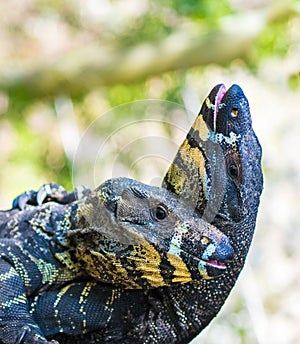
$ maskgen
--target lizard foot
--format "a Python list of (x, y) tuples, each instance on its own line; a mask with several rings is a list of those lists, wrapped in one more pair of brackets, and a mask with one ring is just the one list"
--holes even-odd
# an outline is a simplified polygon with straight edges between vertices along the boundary
[(26, 205), (29, 204), (33, 204), (33, 202), (36, 198), (36, 194), (38, 193), (33, 190), (29, 190), (31, 191), (27, 191), (18, 196), (13, 200), (12, 207), (13, 209), (17, 209), (24, 210)]
[(47, 202), (55, 202), (63, 204), (67, 204), (74, 201), (79, 198), (84, 196), (90, 192), (90, 190), (83, 187), (81, 189), (79, 188), (72, 192), (67, 192), (61, 185), (54, 183), (48, 183), (50, 184), (45, 184), (37, 191), (31, 190), (25, 192), (18, 196), (13, 200), (12, 207), (13, 209), (17, 209), (24, 210), (26, 205), (34, 205), (32, 206), (40, 205)]

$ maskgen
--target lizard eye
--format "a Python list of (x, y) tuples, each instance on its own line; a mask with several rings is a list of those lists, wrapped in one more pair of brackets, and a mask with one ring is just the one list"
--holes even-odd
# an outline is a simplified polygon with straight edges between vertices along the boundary
[(230, 163), (227, 168), (228, 175), (233, 179), (237, 179), (239, 176), (239, 170), (238, 166), (234, 163)]
[(233, 118), (237, 118), (239, 113), (238, 109), (236, 108), (232, 108), (231, 113), (231, 117)]
[(154, 210), (154, 213), (155, 219), (160, 220), (162, 220), (166, 218), (167, 216), (167, 211), (162, 205), (158, 205)]
[(238, 155), (237, 157), (236, 154), (228, 152), (230, 153), (225, 156), (226, 166), (226, 170), (228, 177), (234, 181), (238, 181), (240, 183), (242, 182), (241, 177), (242, 179), (241, 172), (242, 174), (241, 167), (241, 166), (238, 159)]

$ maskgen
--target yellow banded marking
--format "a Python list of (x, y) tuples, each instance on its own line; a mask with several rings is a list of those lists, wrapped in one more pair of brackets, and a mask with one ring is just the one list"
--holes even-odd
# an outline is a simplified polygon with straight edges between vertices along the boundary
[[(151, 244), (145, 244), (140, 246), (134, 246), (132, 254), (135, 261), (136, 269), (144, 273), (141, 277), (148, 281), (151, 286), (154, 287), (167, 286), (161, 274), (159, 266), (161, 262), (161, 257), (157, 251)], [(141, 257), (141, 259), (138, 258)]]
[(191, 281), (192, 279), (190, 272), (188, 269), (187, 265), (183, 262), (181, 258), (180, 258), (176, 255), (167, 253), (167, 256), (170, 263), (175, 269), (174, 273), (173, 271), (173, 276), (174, 276), (172, 280), (173, 283), (186, 283)]
[(64, 294), (65, 294), (72, 285), (68, 285), (66, 286), (62, 289), (59, 292), (56, 297), (56, 299), (53, 306), (56, 307), (57, 307), (57, 306), (59, 303)]
[(115, 301), (119, 299), (121, 295), (121, 290), (119, 289), (113, 289), (112, 288), (110, 297), (108, 297), (105, 303), (105, 309), (110, 312), (112, 311), (112, 307), (111, 307)]
[(86, 320), (87, 313), (85, 309), (85, 306), (88, 300), (87, 299), (90, 293), (92, 288), (97, 284), (95, 283), (87, 283), (82, 291), (82, 292), (79, 299), (79, 304), (81, 305), (79, 311), (82, 315), (83, 316), (82, 323), (83, 328), (82, 332), (85, 333), (87, 332), (87, 328), (86, 330), (87, 324), (87, 318)]
[[(135, 289), (141, 288), (141, 286), (133, 280), (129, 278), (127, 269), (122, 266), (122, 262), (115, 255), (106, 253), (106, 254), (93, 250), (90, 250), (91, 255), (87, 254), (83, 255), (81, 258), (86, 264), (86, 268), (89, 272), (91, 276), (95, 277), (97, 279), (107, 282), (119, 283), (128, 288)], [(108, 270), (111, 273), (106, 274)]]
[(64, 287), (64, 288), (59, 291), (56, 297), (55, 301), (53, 305), (54, 311), (54, 315), (56, 319), (56, 322), (59, 328), (59, 332), (63, 333), (64, 332), (64, 328), (61, 325), (61, 319), (59, 318), (60, 314), (59, 310), (56, 308), (64, 295), (72, 285), (68, 285)]
[(212, 105), (210, 100), (208, 96), (205, 100), (206, 105), (210, 110), (212, 106)]
[(200, 262), (198, 265), (198, 269), (201, 277), (204, 279), (209, 280), (207, 279), (211, 279), (211, 278), (208, 274), (205, 264)]
[(187, 176), (184, 170), (185, 169), (183, 169), (175, 163), (173, 161), (173, 163), (170, 167), (167, 172), (167, 177), (168, 183), (172, 185), (176, 194), (179, 195), (182, 193), (185, 184), (188, 180)]
[[(206, 182), (208, 177), (206, 171), (205, 164), (205, 160), (200, 149), (197, 147), (191, 147), (186, 137), (178, 151), (177, 156), (181, 157), (180, 161), (175, 158), (168, 171), (166, 179), (170, 185), (172, 185), (176, 194), (180, 195), (184, 190), (188, 190), (190, 185), (193, 184), (190, 180), (195, 181), (194, 185), (199, 185), (199, 190), (191, 190), (190, 194), (193, 196), (190, 203), (196, 204), (198, 199), (202, 199), (207, 193), (207, 187)], [(193, 130), (198, 132), (199, 136), (202, 141), (206, 141), (209, 137), (210, 131), (204, 120), (202, 114), (200, 114), (193, 123), (192, 128)], [(209, 99), (207, 97), (207, 105), (210, 109), (211, 105)], [(176, 165), (178, 160), (181, 165)], [(198, 183), (200, 178), (202, 183)], [(199, 143), (201, 146), (201, 141)]]
[(206, 185), (205, 181), (207, 177), (205, 165), (205, 160), (203, 156), (201, 151), (197, 148), (192, 148), (188, 143), (187, 138), (183, 143), (182, 147), (180, 148), (182, 149), (181, 154), (184, 159), (186, 163), (186, 165), (190, 165), (190, 167), (191, 167), (195, 166), (198, 172), (198, 174), (202, 182), (202, 184), (204, 188), (205, 193), (207, 193), (205, 189)]
[[(30, 285), (31, 281), (31, 279), (25, 266), (22, 262), (20, 258), (9, 252), (10, 253), (9, 255), (13, 263), (15, 271), (17, 272), (22, 281), (24, 285), (25, 286), (26, 286)], [(8, 251), (10, 251), (10, 248), (8, 248)]]
[[(41, 275), (43, 284), (47, 283), (52, 284), (59, 281), (63, 282), (68, 281), (74, 277), (75, 277), (79, 269), (75, 269), (77, 265), (75, 262), (72, 270), (64, 269), (58, 269), (55, 264), (46, 261), (40, 258), (37, 258), (28, 251), (21, 246), (19, 243), (18, 246), (23, 255), (32, 262), (39, 271)], [(31, 282), (31, 280), (26, 269), (26, 263), (24, 266), (21, 262), (19, 265), (16, 265), (16, 269), (22, 279), (25, 286), (29, 285)], [(61, 258), (60, 261), (66, 262), (60, 257), (68, 253), (63, 252), (55, 254), (56, 258)], [(12, 258), (15, 263), (15, 259), (13, 256)], [(73, 264), (68, 264), (71, 266)]]
[(69, 252), (68, 251), (64, 251), (62, 252), (58, 252), (54, 254), (55, 258), (56, 258), (63, 264), (67, 267), (67, 269), (71, 271), (72, 273), (77, 274), (80, 272), (81, 267), (82, 267), (80, 263), (73, 260)]
[[(174, 161), (169, 169), (167, 174), (169, 183), (173, 186), (176, 194), (179, 195), (191, 184), (191, 179), (197, 181), (197, 186), (198, 184), (200, 189), (202, 184), (203, 189), (203, 193), (206, 194), (206, 183), (207, 175), (205, 165), (205, 160), (203, 156), (201, 151), (197, 148), (192, 148), (189, 144), (186, 138), (179, 149), (179, 153), (182, 159), (183, 165), (178, 166)], [(199, 197), (196, 191), (201, 192), (201, 190), (193, 190), (193, 196), (195, 193), (195, 202)], [(188, 174), (184, 172), (188, 170)], [(201, 179), (202, 183), (198, 183)]]
[(29, 311), (29, 314), (33, 315), (36, 310), (37, 303), (39, 296), (40, 295), (36, 295), (34, 298), (32, 304), (31, 302), (31, 307)]
[(87, 302), (87, 298), (91, 290), (96, 284), (95, 282), (90, 282), (92, 283), (87, 283), (84, 288), (80, 296), (79, 300), (79, 304), (83, 304)]

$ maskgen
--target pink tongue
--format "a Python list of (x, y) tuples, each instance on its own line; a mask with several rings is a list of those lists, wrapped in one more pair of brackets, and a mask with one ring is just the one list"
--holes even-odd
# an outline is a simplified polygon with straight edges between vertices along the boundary
[(223, 269), (227, 268), (226, 267), (224, 263), (223, 265), (223, 263), (216, 260), (208, 260), (207, 263), (212, 266)]
[(217, 115), (219, 107), (221, 103), (222, 99), (226, 92), (226, 87), (223, 85), (221, 85), (216, 95), (215, 100), (214, 119), (213, 126), (214, 126), (213, 130), (216, 131), (216, 127)]

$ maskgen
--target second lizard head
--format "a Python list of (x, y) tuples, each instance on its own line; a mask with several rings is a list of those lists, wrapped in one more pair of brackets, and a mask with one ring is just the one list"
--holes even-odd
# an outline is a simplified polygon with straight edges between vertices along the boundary
[[(207, 223), (191, 208), (182, 202), (167, 190), (147, 185), (137, 181), (126, 178), (115, 178), (105, 182), (82, 203), (78, 206), (78, 225), (80, 229), (71, 231), (70, 236), (71, 244), (75, 247), (79, 259), (85, 262), (85, 269), (95, 278), (108, 282), (122, 285), (128, 288), (141, 288), (165, 286), (177, 283), (185, 283), (192, 280), (213, 278), (222, 274), (226, 269), (226, 261), (232, 257), (233, 251), (228, 238), (215, 227)], [(104, 269), (111, 274), (103, 274)]]

